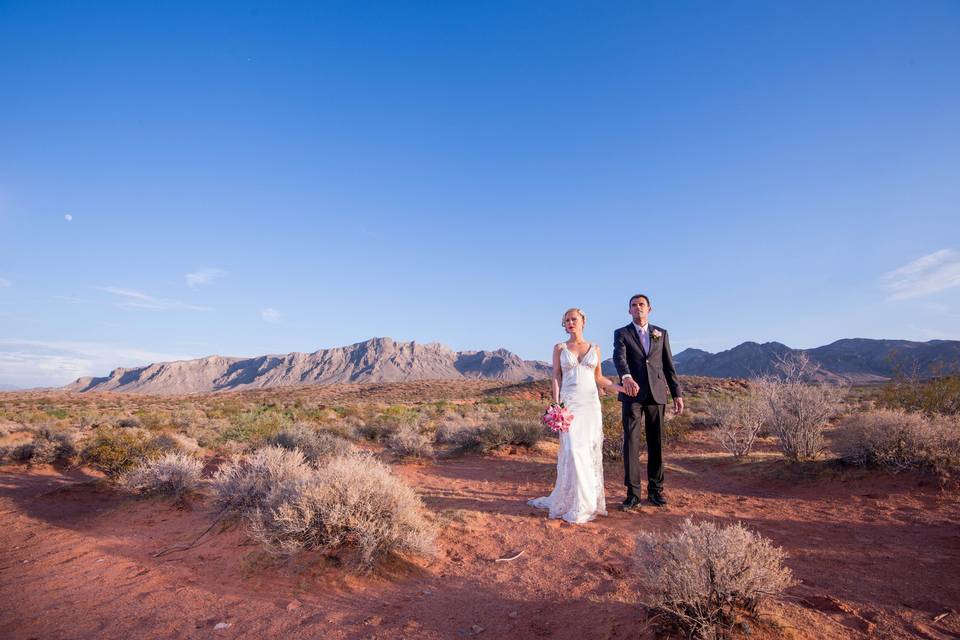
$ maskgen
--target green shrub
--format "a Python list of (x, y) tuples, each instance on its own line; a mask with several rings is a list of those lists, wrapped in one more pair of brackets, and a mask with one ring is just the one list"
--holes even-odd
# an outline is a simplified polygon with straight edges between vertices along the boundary
[(116, 476), (138, 465), (144, 461), (158, 456), (161, 452), (152, 439), (140, 429), (125, 428), (102, 427), (97, 429), (82, 450), (81, 457), (84, 462), (104, 472), (109, 476)]

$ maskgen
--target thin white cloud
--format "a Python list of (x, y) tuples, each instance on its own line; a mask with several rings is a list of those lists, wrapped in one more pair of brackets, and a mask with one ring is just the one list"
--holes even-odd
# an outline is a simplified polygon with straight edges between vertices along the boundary
[(52, 298), (59, 301), (66, 302), (72, 304), (79, 304), (86, 303), (87, 301), (78, 297), (73, 296), (53, 295)]
[(275, 323), (279, 322), (281, 318), (281, 314), (278, 310), (271, 308), (265, 308), (261, 310), (261, 316), (264, 321), (268, 322)]
[(924, 256), (885, 274), (882, 278), (883, 285), (889, 292), (888, 300), (904, 300), (934, 294), (960, 285), (960, 253), (951, 249), (943, 249)]
[(68, 222), (72, 221), (73, 220), (73, 216), (70, 214), (65, 214), (64, 217), (64, 219)]
[(213, 268), (204, 268), (191, 273), (186, 274), (186, 283), (188, 287), (192, 288), (199, 285), (205, 285), (213, 283), (214, 281), (228, 275), (225, 270)]
[(47, 341), (12, 339), (0, 339), (0, 382), (14, 384), (21, 387), (48, 386), (60, 386), (85, 376), (105, 376), (116, 367), (136, 367), (158, 362), (189, 359), (196, 356), (160, 352), (103, 343), (72, 341)]
[(0, 288), (12, 287), (12, 282), (6, 278), (0, 277)]
[(97, 289), (120, 297), (122, 301), (117, 303), (119, 307), (156, 310), (178, 310), (201, 311), (211, 311), (211, 307), (193, 305), (177, 300), (157, 298), (136, 290), (118, 287), (109, 286), (107, 287), (94, 287)]

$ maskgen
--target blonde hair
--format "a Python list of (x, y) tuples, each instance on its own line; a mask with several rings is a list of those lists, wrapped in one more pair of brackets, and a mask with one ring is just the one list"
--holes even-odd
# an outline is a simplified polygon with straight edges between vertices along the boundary
[(567, 315), (573, 312), (577, 313), (581, 318), (584, 325), (586, 324), (586, 317), (584, 312), (579, 308), (574, 307), (565, 311), (562, 317), (561, 326), (563, 326), (563, 323)]

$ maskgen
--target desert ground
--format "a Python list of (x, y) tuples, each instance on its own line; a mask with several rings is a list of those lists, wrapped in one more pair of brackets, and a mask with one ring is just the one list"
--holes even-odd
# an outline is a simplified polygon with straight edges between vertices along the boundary
[[(384, 460), (419, 495), (437, 532), (435, 555), (392, 557), (368, 573), (355, 572), (338, 557), (311, 551), (280, 558), (252, 542), (239, 522), (218, 520), (209, 496), (203, 490), (184, 499), (135, 496), (83, 460), (33, 465), (7, 460), (0, 467), (0, 632), (4, 638), (551, 638), (559, 639), (683, 637), (651, 606), (651, 588), (639, 579), (638, 533), (674, 531), (686, 518), (744, 525), (782, 547), (797, 584), (733, 631), (735, 638), (960, 638), (960, 505), (955, 488), (934, 475), (850, 466), (829, 454), (839, 427), (827, 426), (825, 456), (803, 464), (785, 461), (773, 436), (761, 436), (751, 456), (734, 460), (697, 421), (696, 397), (727, 383), (694, 380), (691, 407), (680, 434), (666, 444), (668, 508), (645, 504), (637, 514), (617, 509), (623, 494), (621, 462), (610, 459), (605, 467), (608, 516), (582, 526), (549, 519), (525, 501), (551, 491), (555, 470), (557, 442), (548, 437), (530, 446), (505, 445), (482, 453), (453, 454), (439, 446), (432, 456), (414, 460), (393, 455), (379, 442), (359, 437), (357, 445)], [(351, 385), (212, 396), (161, 398), (120, 394), (0, 393), (4, 447), (23, 442), (42, 420), (87, 431), (120, 416), (137, 416), (138, 429), (202, 431), (200, 451), (207, 474), (278, 425), (265, 420), (266, 408), (294, 407), (320, 428), (345, 420), (358, 426), (371, 417), (427, 408), (452, 422), (480, 406), (484, 412), (540, 411), (547, 396), (546, 384), (438, 383)]]

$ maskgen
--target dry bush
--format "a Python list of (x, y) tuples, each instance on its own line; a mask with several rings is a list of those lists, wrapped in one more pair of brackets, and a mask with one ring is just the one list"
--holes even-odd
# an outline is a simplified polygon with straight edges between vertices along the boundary
[(401, 457), (418, 458), (428, 458), (432, 455), (433, 451), (432, 445), (429, 437), (421, 432), (416, 426), (410, 425), (403, 425), (391, 436), (387, 442), (387, 448), (392, 452)]
[(317, 550), (331, 554), (344, 548), (353, 551), (356, 567), (368, 571), (380, 559), (389, 555), (407, 553), (430, 553), (433, 548), (433, 530), (423, 514), (423, 505), (412, 489), (391, 473), (386, 465), (368, 457), (352, 456), (334, 459), (304, 479), (293, 479), (273, 484), (263, 507), (255, 511), (250, 518), (252, 535), (274, 553), (289, 554), (305, 550)]
[(337, 436), (323, 431), (318, 431), (303, 423), (299, 423), (283, 429), (268, 440), (268, 444), (281, 447), (288, 450), (299, 449), (303, 454), (305, 459), (312, 464), (318, 464), (324, 460), (337, 456), (348, 455), (356, 451), (352, 444)]
[(77, 455), (77, 443), (79, 439), (79, 434), (72, 431), (63, 431), (52, 429), (48, 427), (42, 427), (35, 432), (32, 441), (12, 448), (9, 455), (12, 460), (34, 464), (52, 464), (63, 461), (69, 461)]
[(278, 446), (267, 446), (246, 457), (235, 457), (220, 467), (211, 479), (211, 485), (215, 498), (215, 504), (224, 512), (231, 515), (248, 516), (263, 506), (266, 498), (274, 486), (289, 482), (295, 483), (305, 481), (311, 477), (312, 470), (299, 449), (288, 450)]
[(141, 428), (142, 424), (139, 418), (135, 417), (125, 417), (117, 420), (116, 425), (119, 428)]
[(926, 378), (921, 378), (919, 365), (915, 365), (908, 375), (898, 371), (894, 379), (881, 390), (878, 401), (883, 408), (901, 408), (910, 411), (920, 411), (930, 415), (941, 414), (960, 415), (960, 376), (955, 365), (951, 368), (947, 368), (941, 363), (935, 363), (929, 367)]
[(725, 637), (741, 614), (757, 615), (759, 607), (765, 599), (778, 596), (793, 584), (791, 571), (781, 564), (786, 554), (768, 540), (738, 524), (724, 527), (708, 522), (697, 524), (687, 519), (675, 534), (663, 536), (644, 533), (638, 537), (639, 564), (645, 581), (654, 594), (653, 606), (665, 613), (690, 636), (709, 639)]
[(389, 438), (398, 430), (396, 425), (376, 421), (361, 424), (356, 427), (356, 432), (359, 437), (375, 442), (380, 442)]
[(177, 452), (170, 452), (157, 459), (145, 461), (125, 474), (123, 480), (124, 484), (134, 490), (146, 495), (162, 495), (180, 497), (195, 490), (199, 486), (203, 465), (202, 460)]
[(165, 452), (180, 452), (188, 454), (194, 454), (198, 452), (200, 448), (198, 443), (195, 439), (183, 434), (175, 432), (167, 432), (157, 435), (152, 441), (152, 445), (159, 450)]
[(937, 415), (929, 416), (916, 412), (907, 412), (897, 409), (882, 409), (852, 414), (844, 419), (840, 436), (840, 447), (842, 457), (853, 464), (880, 467), (896, 472), (911, 470), (931, 471), (941, 476), (951, 476), (960, 471), (960, 417)]
[(157, 457), (161, 452), (155, 445), (153, 439), (140, 429), (132, 428), (101, 427), (95, 430), (94, 434), (86, 443), (81, 453), (81, 457), (84, 462), (102, 471), (110, 476), (116, 476), (138, 465), (145, 460)]
[(821, 384), (817, 385), (807, 382), (813, 379), (819, 367), (810, 362), (809, 356), (802, 352), (798, 354), (789, 354), (779, 359), (777, 366), (779, 375), (756, 380), (753, 384), (766, 399), (768, 405), (770, 426), (779, 439), (782, 451), (787, 458), (794, 461), (812, 460), (819, 456), (823, 449), (823, 426), (841, 410), (844, 389), (834, 386)]
[(622, 413), (622, 405), (618, 400), (603, 399), (601, 406), (601, 411), (603, 435), (602, 454), (604, 460), (621, 460), (623, 456), (623, 449), (624, 435)]
[(545, 437), (545, 427), (532, 420), (520, 420), (508, 418), (494, 420), (487, 424), (463, 434), (459, 449), (463, 451), (469, 451), (488, 452), (509, 445), (532, 447)]
[(735, 457), (741, 457), (749, 454), (757, 437), (769, 419), (770, 405), (762, 387), (754, 385), (749, 388), (746, 393), (735, 397), (727, 395), (714, 395), (707, 400), (705, 408), (710, 421), (713, 425), (712, 434), (721, 447)]

